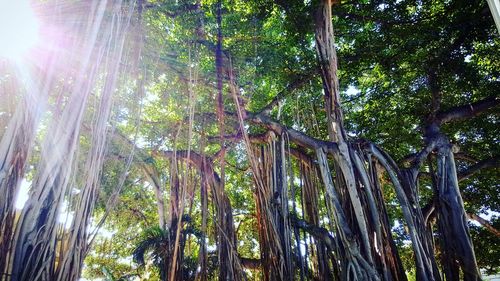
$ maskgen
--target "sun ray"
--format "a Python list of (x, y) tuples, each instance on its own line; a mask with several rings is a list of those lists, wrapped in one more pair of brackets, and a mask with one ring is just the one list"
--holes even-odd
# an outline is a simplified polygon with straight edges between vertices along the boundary
[(39, 37), (39, 22), (28, 0), (20, 0), (16, 1), (4, 0), (0, 0), (0, 39), (3, 41), (0, 45), (0, 57), (17, 62), (23, 58), (29, 50), (37, 44)]

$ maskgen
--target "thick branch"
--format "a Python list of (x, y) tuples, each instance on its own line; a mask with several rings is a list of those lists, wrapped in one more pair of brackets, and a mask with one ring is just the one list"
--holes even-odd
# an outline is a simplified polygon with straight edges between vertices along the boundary
[(262, 125), (279, 135), (283, 134), (287, 134), (291, 142), (292, 142), (302, 147), (312, 149), (325, 148), (329, 151), (338, 151), (337, 143), (326, 141), (321, 140), (311, 137), (306, 134), (301, 132), (285, 126), (275, 121), (271, 118), (263, 114), (255, 114), (247, 113), (248, 121), (253, 123)]
[(499, 156), (495, 156), (495, 157), (483, 160), (471, 166), (465, 170), (459, 172), (457, 176), (459, 181), (465, 180), (466, 179), (473, 175), (482, 169), (489, 168), (499, 167), (500, 165), (500, 158)]
[(493, 234), (498, 237), (500, 237), (500, 231), (498, 230), (494, 227), (486, 220), (475, 214), (471, 213), (467, 213), (467, 217), (470, 219), (475, 221), (479, 223), (489, 231)]
[(432, 151), (435, 148), (436, 144), (436, 140), (432, 140), (419, 152), (411, 155), (402, 160), (403, 161), (411, 161), (411, 165), (410, 169), (413, 169), (415, 176), (421, 165), (427, 157)]
[(326, 229), (309, 223), (306, 221), (298, 218), (294, 215), (290, 213), (290, 217), (292, 225), (301, 229), (302, 229), (307, 232), (315, 238), (324, 242), (328, 249), (332, 251), (335, 249), (335, 240)]
[[(285, 152), (293, 156), (307, 166), (311, 166), (314, 162), (313, 157), (304, 150), (298, 148), (288, 147)], [(260, 144), (268, 142), (270, 137), (269, 133), (273, 131), (267, 131), (266, 133), (260, 134), (248, 135), (250, 142)], [(224, 139), (232, 142), (237, 142), (242, 141), (243, 137), (240, 131), (238, 134), (226, 135), (225, 134)], [(208, 136), (209, 141), (216, 141), (221, 138), (217, 136)], [(213, 156), (212, 159), (217, 159), (217, 156)], [(330, 143), (326, 145), (331, 145)]]
[(453, 121), (465, 119), (476, 116), (490, 109), (497, 107), (500, 103), (500, 97), (490, 97), (483, 100), (473, 103), (453, 108), (447, 111), (443, 112), (437, 114), (436, 119), (437, 123), (441, 124)]
[(469, 162), (474, 163), (478, 162), (478, 159), (477, 159), (472, 156), (467, 154), (468, 153), (461, 152), (458, 152), (454, 153), (454, 158), (457, 160), (461, 160)]

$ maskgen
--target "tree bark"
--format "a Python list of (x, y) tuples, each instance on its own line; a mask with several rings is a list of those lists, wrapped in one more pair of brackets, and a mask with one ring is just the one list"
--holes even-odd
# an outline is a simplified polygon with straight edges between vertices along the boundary
[(453, 155), (450, 145), (444, 145), (438, 148), (438, 154), (437, 167), (439, 200), (438, 209), (438, 221), (440, 232), (442, 235), (441, 240), (443, 247), (443, 265), (446, 279), (451, 281), (460, 280), (460, 274), (459, 269), (462, 269), (463, 280), (470, 281), (481, 280), (467, 224), (467, 218), (464, 210), (462, 198), (459, 190), (455, 164)]

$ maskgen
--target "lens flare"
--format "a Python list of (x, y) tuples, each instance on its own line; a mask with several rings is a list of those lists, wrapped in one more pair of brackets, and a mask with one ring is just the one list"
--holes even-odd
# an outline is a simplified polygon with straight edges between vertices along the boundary
[(39, 25), (38, 20), (28, 0), (0, 0), (0, 57), (15, 61), (20, 60), (37, 43), (39, 35)]

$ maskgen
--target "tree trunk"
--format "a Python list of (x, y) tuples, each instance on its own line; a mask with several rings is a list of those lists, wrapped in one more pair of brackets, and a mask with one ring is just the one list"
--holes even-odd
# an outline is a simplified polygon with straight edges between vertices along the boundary
[(442, 259), (444, 271), (447, 280), (451, 281), (460, 280), (472, 281), (481, 280), (480, 274), (478, 270), (472, 243), (468, 229), (466, 214), (464, 210), (464, 206), (458, 186), (454, 157), (449, 144), (438, 147), (437, 169), (438, 181), (438, 196), (439, 200), (438, 209), (438, 219), (439, 231), (441, 234), (442, 252), (443, 251)]
[(2, 137), (0, 144), (0, 252), (5, 253), (0, 256), (0, 274), (8, 272), (7, 255), (10, 251), (14, 226), (15, 212), (14, 206), (19, 187), (24, 176), (26, 163), (30, 153), (35, 135), (35, 131), (36, 123), (39, 117), (37, 113), (41, 110), (33, 107), (27, 97), (21, 101), (8, 125), (7, 131)]

